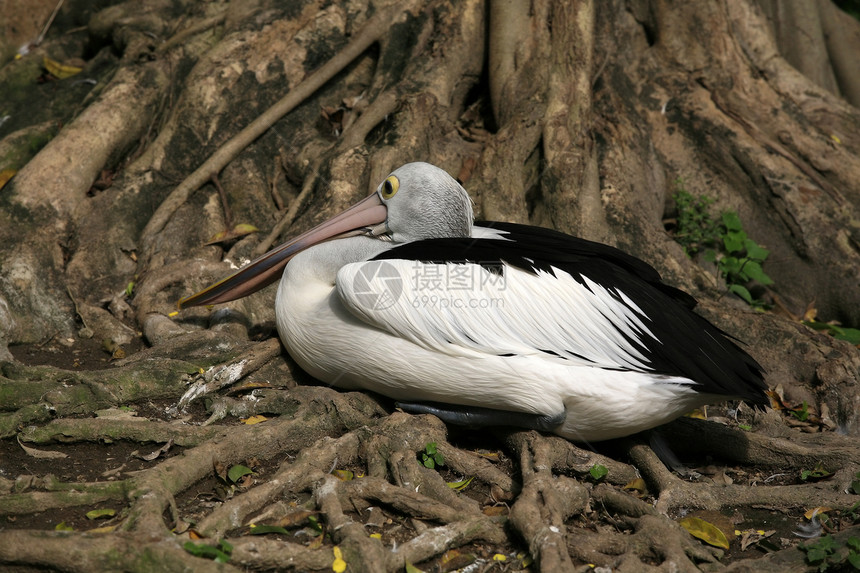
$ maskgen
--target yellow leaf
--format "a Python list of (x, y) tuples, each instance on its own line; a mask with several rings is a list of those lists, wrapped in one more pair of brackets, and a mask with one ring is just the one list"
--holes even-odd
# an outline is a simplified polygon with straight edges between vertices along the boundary
[(507, 557), (504, 555), (499, 553), (495, 553), (492, 558), (494, 561), (503, 562), (507, 560)]
[(260, 231), (259, 229), (253, 225), (249, 224), (238, 224), (233, 227), (233, 232), (237, 234), (247, 234)]
[(369, 535), (371, 538), (380, 539), (381, 541), (382, 535), (381, 533), (373, 533)]
[(252, 425), (267, 421), (268, 418), (262, 415), (255, 415), (244, 419), (240, 419), (241, 422), (247, 425)]
[(355, 476), (353, 472), (349, 470), (338, 469), (331, 472), (333, 476), (334, 474), (340, 481), (351, 481)]
[(64, 521), (56, 525), (54, 529), (57, 531), (73, 531), (74, 529), (73, 527), (69, 525)]
[(88, 530), (86, 533), (91, 534), (95, 534), (110, 533), (114, 531), (117, 527), (117, 525), (110, 525)]
[(43, 65), (48, 72), (59, 79), (64, 79), (75, 75), (81, 72), (84, 68), (67, 64), (63, 64), (45, 56), (43, 59)]
[(707, 413), (706, 408), (702, 407), (704, 408), (694, 410), (686, 414), (686, 417), (694, 418), (699, 419), (703, 419), (703, 420), (707, 419)]
[(446, 564), (461, 555), (459, 551), (455, 549), (451, 549), (443, 554), (441, 560), (441, 564)]
[(475, 478), (470, 476), (470, 478), (463, 480), (455, 482), (447, 482), (448, 487), (455, 490), (460, 491), (464, 490), (471, 482)]
[(804, 312), (803, 316), (801, 320), (803, 321), (812, 322), (816, 321), (817, 315), (817, 308), (815, 308), (815, 302), (813, 301), (807, 305), (807, 307)]
[(824, 514), (829, 511), (833, 511), (831, 507), (822, 506), (813, 508), (804, 513), (804, 517), (808, 520), (812, 520), (813, 517), (820, 514)]
[(838, 144), (841, 144), (841, 139), (837, 136), (835, 134), (831, 134), (830, 136), (833, 141)]
[(260, 231), (255, 226), (248, 224), (238, 224), (230, 230), (224, 230), (217, 233), (210, 238), (206, 245), (211, 245), (226, 241), (233, 240), (251, 233), (254, 233)]
[(725, 535), (719, 528), (708, 522), (696, 517), (686, 517), (678, 523), (693, 536), (704, 541), (713, 546), (728, 549), (729, 543)]
[(343, 573), (347, 568), (347, 563), (343, 560), (342, 556), (342, 552), (338, 546), (334, 546), (333, 553), (335, 558), (332, 566), (332, 570), (336, 573)]
[(643, 478), (636, 478), (624, 486), (623, 485), (623, 489), (634, 490), (642, 494), (647, 493), (647, 486)]
[(179, 313), (179, 311), (173, 311), (168, 314), (168, 317), (172, 318), (178, 315)]
[(0, 172), (0, 189), (2, 189), (9, 180), (17, 173), (17, 169), (5, 169)]

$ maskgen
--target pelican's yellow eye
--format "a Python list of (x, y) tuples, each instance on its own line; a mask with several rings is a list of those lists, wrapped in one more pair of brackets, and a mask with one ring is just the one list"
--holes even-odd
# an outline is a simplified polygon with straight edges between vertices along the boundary
[(394, 196), (397, 192), (399, 188), (399, 181), (396, 176), (391, 175), (383, 182), (381, 191), (381, 195), (383, 199), (387, 200)]

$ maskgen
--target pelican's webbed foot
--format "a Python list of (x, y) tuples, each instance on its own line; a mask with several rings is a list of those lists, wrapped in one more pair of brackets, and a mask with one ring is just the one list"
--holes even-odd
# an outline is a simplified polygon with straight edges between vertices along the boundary
[(567, 413), (563, 410), (556, 415), (542, 415), (490, 409), (472, 406), (463, 406), (430, 402), (421, 403), (403, 402), (397, 402), (396, 406), (406, 412), (413, 414), (433, 414), (446, 423), (474, 428), (479, 428), (495, 426), (507, 426), (551, 432), (564, 422)]

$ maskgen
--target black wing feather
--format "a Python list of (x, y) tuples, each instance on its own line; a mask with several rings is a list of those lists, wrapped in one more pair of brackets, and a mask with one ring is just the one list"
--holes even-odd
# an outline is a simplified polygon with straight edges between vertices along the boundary
[(390, 259), (414, 260), (429, 263), (477, 263), (494, 272), (500, 272), (503, 263), (534, 273), (541, 271), (552, 273), (558, 268), (585, 286), (584, 276), (608, 290), (620, 304), (626, 304), (618, 292), (623, 292), (643, 313), (642, 320), (657, 339), (644, 336), (639, 340), (631, 340), (646, 357), (654, 373), (689, 378), (697, 383), (696, 391), (738, 397), (755, 404), (767, 403), (761, 366), (722, 331), (692, 310), (697, 301), (691, 295), (663, 283), (658, 272), (645, 262), (610, 246), (574, 237), (548, 229), (511, 223), (481, 222), (480, 226), (496, 229), (505, 233), (502, 238), (443, 238), (418, 241), (395, 247), (377, 256), (375, 260)]

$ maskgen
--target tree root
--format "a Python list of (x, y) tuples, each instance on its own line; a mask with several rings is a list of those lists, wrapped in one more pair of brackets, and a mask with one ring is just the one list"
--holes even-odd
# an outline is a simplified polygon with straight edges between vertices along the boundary
[[(8, 400), (4, 400), (3, 408), (14, 409), (14, 412), (0, 414), (0, 437), (12, 436), (21, 428), (36, 422), (45, 422), (54, 417), (88, 414), (105, 408), (123, 406), (140, 399), (155, 399), (161, 397), (172, 397), (181, 392), (194, 374), (213, 360), (220, 362), (233, 357), (238, 352), (249, 350), (250, 344), (232, 341), (214, 332), (201, 332), (187, 334), (173, 345), (154, 352), (143, 352), (114, 369), (82, 373), (47, 367), (23, 367), (7, 363), (3, 365), (0, 386)], [(206, 348), (206, 357), (195, 364), (189, 361), (202, 354), (201, 348)], [(182, 355), (183, 350), (188, 351), (182, 359), (173, 359), (173, 355)], [(220, 344), (221, 350), (212, 352), (215, 344)]]
[(523, 489), (512, 508), (510, 516), (511, 524), (527, 542), (530, 552), (539, 565), (541, 571), (573, 571), (573, 566), (565, 542), (566, 530), (565, 521), (575, 514), (582, 512), (588, 503), (588, 492), (580, 483), (564, 476), (552, 476), (550, 458), (550, 444), (534, 433), (521, 442), (520, 467), (523, 477)]
[(43, 567), (50, 570), (74, 573), (89, 573), (93, 571), (135, 571), (194, 572), (205, 573), (213, 571), (238, 572), (239, 569), (228, 564), (217, 564), (194, 557), (182, 549), (181, 544), (168, 536), (154, 539), (128, 534), (101, 535), (97, 534), (69, 534), (65, 532), (53, 532), (14, 530), (0, 531), (0, 563)]
[[(250, 569), (323, 570), (332, 566), (333, 548), (240, 534), (248, 524), (290, 523), (295, 510), (281, 501), (310, 494), (304, 508), (317, 515), (351, 569), (359, 571), (398, 571), (406, 564), (433, 561), (450, 549), (477, 543), (497, 551), (508, 551), (512, 540), (504, 531), (502, 518), (485, 516), (482, 508), (496, 505), (491, 493), (469, 497), (451, 490), (439, 472), (425, 468), (416, 460), (429, 442), (435, 442), (452, 471), (475, 478), (473, 485), (515, 496), (507, 522), (523, 540), (542, 571), (574, 571), (576, 564), (591, 563), (621, 571), (694, 571), (703, 563), (715, 563), (722, 553), (699, 543), (664, 514), (680, 508), (700, 507), (720, 510), (751, 506), (848, 505), (857, 498), (816, 484), (795, 486), (716, 486), (682, 481), (667, 470), (648, 447), (636, 444), (628, 449), (635, 468), (580, 449), (557, 437), (528, 432), (509, 433), (505, 441), (519, 460), (521, 486), (485, 459), (457, 448), (447, 441), (445, 426), (433, 416), (412, 416), (398, 412), (379, 419), (379, 406), (366, 395), (299, 386), (291, 390), (267, 390), (266, 409), (292, 413), (260, 425), (223, 428), (199, 428), (182, 436), (188, 449), (124, 480), (91, 483), (33, 482), (29, 491), (0, 495), (0, 514), (15, 515), (36, 507), (44, 511), (71, 506), (90, 506), (104, 500), (127, 503), (117, 529), (167, 539), (170, 527), (188, 528), (175, 496), (212, 473), (213, 460), (228, 466), (249, 458), (270, 459), (289, 449), (300, 453), (262, 481), (218, 505), (199, 519), (193, 529), (209, 543), (226, 538), (234, 547), (231, 562)], [(47, 442), (53, 437), (65, 442), (109, 435), (113, 439), (165, 439), (165, 423), (129, 422), (125, 432), (119, 429), (123, 421), (107, 419), (92, 431), (71, 420), (57, 420), (42, 429), (24, 434), (30, 441)], [(621, 491), (618, 486), (637, 472), (641, 471), (651, 491), (657, 493), (656, 507)], [(405, 525), (397, 526), (397, 538), (381, 520), (363, 522), (379, 512), (407, 517), (412, 530), (404, 541)], [(600, 461), (610, 465), (605, 482), (591, 487), (586, 471)], [(51, 541), (88, 547), (92, 536), (85, 533), (68, 533)], [(615, 529), (594, 531), (579, 524), (600, 514)], [(20, 563), (58, 565), (61, 559), (59, 549), (55, 560), (17, 555)], [(343, 480), (329, 472), (341, 466), (367, 476)], [(140, 556), (117, 551), (127, 566)], [(153, 436), (133, 428), (152, 424)], [(123, 533), (117, 533), (110, 543), (123, 544)], [(11, 541), (0, 533), (0, 548)], [(382, 538), (369, 536), (381, 526)], [(15, 535), (45, 535), (37, 532), (19, 532)], [(140, 544), (140, 553), (149, 551), (147, 544)]]
[(651, 449), (641, 444), (630, 448), (630, 455), (635, 465), (658, 496), (655, 506), (661, 513), (669, 513), (681, 508), (693, 507), (718, 511), (728, 507), (741, 507), (764, 506), (787, 508), (815, 507), (831, 504), (841, 507), (850, 507), (856, 500), (856, 496), (843, 493), (839, 483), (833, 484), (825, 482), (790, 486), (764, 486), (750, 487), (731, 484), (722, 486), (707, 484), (693, 484), (680, 479), (670, 472)]

